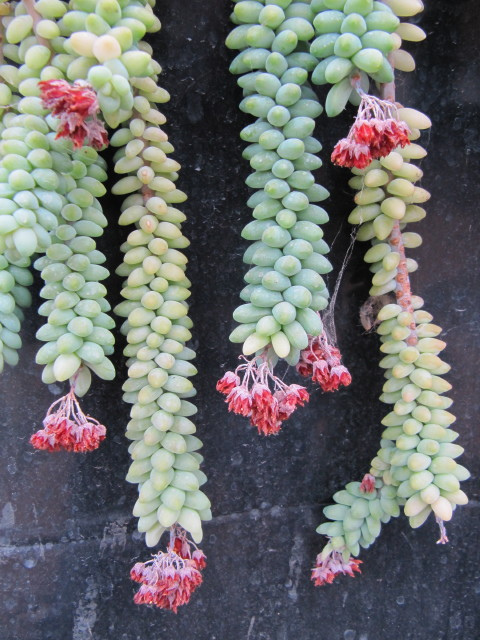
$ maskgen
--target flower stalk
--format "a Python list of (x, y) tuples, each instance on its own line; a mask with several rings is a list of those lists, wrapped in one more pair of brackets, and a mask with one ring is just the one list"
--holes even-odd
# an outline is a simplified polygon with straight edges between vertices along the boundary
[(106, 437), (106, 428), (93, 418), (84, 414), (75, 395), (73, 385), (68, 394), (58, 399), (51, 405), (43, 422), (43, 428), (33, 435), (30, 440), (34, 448), (50, 451), (64, 450), (78, 452), (85, 452), (95, 450)]

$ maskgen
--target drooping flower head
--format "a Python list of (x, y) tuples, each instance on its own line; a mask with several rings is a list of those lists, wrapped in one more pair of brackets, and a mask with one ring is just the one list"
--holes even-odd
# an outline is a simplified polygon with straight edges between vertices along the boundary
[(370, 148), (368, 144), (359, 143), (354, 137), (349, 137), (341, 139), (335, 146), (331, 156), (331, 159), (334, 164), (344, 167), (355, 167), (359, 169), (365, 169), (372, 161), (372, 157)]
[(360, 95), (361, 101), (357, 115), (347, 137), (340, 140), (335, 146), (331, 156), (332, 161), (339, 166), (362, 169), (366, 168), (373, 160), (387, 155), (398, 146), (403, 147), (410, 143), (409, 137), (410, 131), (406, 123), (398, 119), (396, 106), (390, 102), (365, 93), (356, 82), (355, 87)]
[(348, 386), (351, 382), (351, 376), (348, 370), (341, 362), (341, 354), (337, 347), (333, 346), (330, 342), (326, 331), (324, 330), (321, 335), (313, 337), (309, 336), (309, 346), (301, 352), (299, 361), (296, 367), (298, 372), (305, 377), (311, 377), (313, 381), (318, 383), (323, 391), (336, 391), (341, 386)]
[(355, 577), (355, 572), (361, 573), (360, 565), (362, 561), (350, 556), (345, 560), (342, 551), (333, 550), (326, 554), (323, 552), (319, 554), (316, 559), (316, 565), (312, 570), (312, 574), (311, 578), (314, 582), (314, 586), (322, 586), (326, 584), (331, 584), (339, 574)]
[[(139, 591), (134, 596), (134, 603), (151, 605), (170, 610), (177, 614), (178, 607), (189, 602), (191, 595), (203, 580), (201, 572), (206, 567), (206, 558), (202, 551), (187, 539), (187, 534), (182, 528), (175, 526), (170, 529), (170, 540), (166, 552), (161, 551), (154, 555), (151, 560), (144, 563), (136, 563), (130, 573), (132, 580), (141, 584)], [(192, 553), (191, 544), (195, 547)]]
[(309, 399), (309, 394), (305, 388), (296, 384), (288, 385), (274, 375), (268, 358), (265, 355), (248, 360), (242, 355), (241, 357), (244, 362), (233, 372), (229, 371), (217, 382), (217, 389), (226, 396), (229, 411), (249, 418), (252, 425), (257, 427), (259, 433), (265, 435), (277, 434), (280, 430), (282, 423), (289, 418), (298, 406), (303, 406)]
[(279, 420), (283, 421), (289, 418), (296, 409), (297, 406), (304, 406), (305, 403), (309, 401), (309, 395), (306, 389), (300, 385), (292, 384), (287, 387), (286, 391), (278, 391), (274, 394), (278, 403), (278, 414)]
[(78, 452), (84, 452), (97, 449), (99, 445), (106, 437), (106, 428), (92, 417), (85, 415), (81, 409), (72, 387), (69, 393), (56, 401), (51, 405), (43, 422), (43, 428), (31, 436), (30, 443), (37, 449), (52, 451), (64, 450)]
[(59, 118), (60, 122), (57, 132), (56, 138), (65, 137), (72, 139), (75, 148), (80, 148), (86, 142), (96, 149), (100, 149), (108, 144), (108, 136), (103, 124), (97, 117), (99, 110), (97, 95), (88, 83), (76, 80), (71, 86), (66, 80), (49, 80), (40, 82), (39, 86), (44, 107), (50, 110), (53, 115)]
[(227, 395), (236, 387), (240, 384), (240, 379), (238, 375), (231, 371), (227, 371), (221, 379), (217, 382), (216, 389), (223, 394)]

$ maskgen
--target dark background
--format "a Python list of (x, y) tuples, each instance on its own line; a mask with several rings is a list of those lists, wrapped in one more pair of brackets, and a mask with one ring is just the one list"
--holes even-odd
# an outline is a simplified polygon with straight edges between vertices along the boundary
[[(249, 640), (473, 640), (480, 637), (477, 609), (480, 592), (478, 560), (478, 456), (475, 433), (478, 404), (478, 267), (479, 85), (478, 4), (474, 0), (429, 2), (419, 21), (430, 37), (409, 49), (417, 56), (418, 71), (398, 80), (398, 99), (431, 115), (434, 127), (422, 137), (429, 150), (423, 183), (432, 193), (427, 218), (413, 227), (424, 235), (424, 245), (410, 254), (421, 262), (412, 284), (445, 331), (460, 441), (467, 451), (461, 461), (474, 472), (466, 486), (471, 504), (459, 508), (448, 528), (450, 545), (436, 547), (437, 529), (431, 519), (419, 530), (411, 531), (404, 516), (389, 523), (372, 549), (362, 552), (363, 574), (355, 579), (340, 578), (330, 587), (314, 588), (308, 574), (324, 540), (314, 532), (324, 504), (348, 481), (361, 478), (378, 447), (381, 417), (389, 410), (377, 400), (382, 384), (376, 335), (365, 335), (358, 319), (358, 308), (367, 296), (369, 275), (361, 259), (366, 247), (357, 245), (344, 277), (335, 312), (340, 345), (354, 379), (350, 388), (333, 395), (316, 393), (307, 408), (298, 411), (276, 438), (260, 439), (244, 419), (229, 414), (214, 385), (221, 373), (235, 364), (238, 348), (227, 341), (243, 276), (241, 228), (251, 215), (245, 205), (247, 164), (241, 157), (240, 129), (250, 120), (236, 108), (241, 94), (227, 68), (232, 56), (222, 44), (229, 30), (230, 2), (219, 0), (162, 1), (156, 10), (165, 28), (152, 39), (158, 59), (165, 69), (161, 82), (173, 95), (164, 109), (176, 157), (183, 165), (179, 187), (188, 192), (186, 233), (191, 239), (189, 276), (193, 282), (192, 308), (198, 369), (199, 434), (204, 442), (205, 468), (214, 517), (206, 526), (202, 546), (209, 560), (203, 585), (178, 615), (133, 605), (134, 586), (128, 575), (133, 562), (150, 556), (130, 517), (137, 490), (123, 480), (128, 467), (127, 443), (123, 435), (129, 409), (121, 400), (121, 383), (126, 375), (122, 357), (117, 354), (118, 380), (112, 384), (96, 380), (83, 408), (109, 426), (109, 437), (99, 450), (87, 455), (34, 453), (27, 441), (62, 385), (44, 387), (34, 357), (38, 344), (33, 337), (42, 320), (32, 312), (23, 328), (24, 345), (19, 366), (1, 375), (0, 490), (0, 639), (6, 640)], [(338, 271), (352, 231), (346, 221), (351, 204), (347, 173), (326, 164), (317, 176), (335, 195), (325, 204), (332, 216), (325, 237), (333, 246), (332, 259)], [(117, 228), (118, 203), (104, 202), (112, 226), (98, 244), (108, 253), (112, 271), (120, 260), (118, 247), (128, 230)], [(336, 140), (345, 134), (353, 111), (331, 122), (321, 115), (316, 132), (324, 142), (324, 161)], [(119, 279), (112, 275), (108, 283), (111, 303), (118, 301)]]

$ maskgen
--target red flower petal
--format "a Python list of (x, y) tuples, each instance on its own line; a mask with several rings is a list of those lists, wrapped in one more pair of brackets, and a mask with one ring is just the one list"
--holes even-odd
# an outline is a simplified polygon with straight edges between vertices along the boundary
[(227, 396), (236, 386), (240, 385), (240, 379), (238, 375), (231, 371), (227, 371), (221, 379), (217, 382), (216, 387), (217, 390)]
[(375, 477), (369, 473), (365, 474), (359, 487), (360, 491), (364, 493), (373, 493), (375, 490)]

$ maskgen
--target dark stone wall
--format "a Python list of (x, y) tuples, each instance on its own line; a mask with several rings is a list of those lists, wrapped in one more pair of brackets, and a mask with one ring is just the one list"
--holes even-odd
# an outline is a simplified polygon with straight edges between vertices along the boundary
[[(243, 419), (228, 414), (214, 384), (226, 366), (233, 367), (239, 349), (227, 342), (244, 270), (239, 232), (250, 214), (245, 206), (247, 165), (241, 158), (240, 130), (249, 120), (237, 107), (241, 93), (227, 69), (231, 55), (222, 44), (229, 30), (230, 2), (219, 0), (162, 1), (156, 9), (165, 27), (152, 41), (165, 72), (160, 80), (173, 97), (164, 109), (176, 157), (183, 165), (179, 187), (188, 192), (186, 232), (191, 239), (189, 276), (193, 282), (192, 316), (196, 324), (194, 347), (198, 350), (199, 434), (202, 438), (214, 518), (205, 528), (204, 548), (209, 560), (204, 584), (178, 615), (133, 605), (134, 586), (128, 576), (131, 564), (149, 554), (135, 528), (131, 512), (137, 490), (123, 480), (128, 466), (127, 444), (123, 435), (129, 409), (120, 399), (125, 370), (118, 336), (118, 380), (112, 384), (96, 380), (84, 409), (109, 426), (109, 437), (99, 450), (87, 455), (34, 453), (27, 442), (61, 385), (45, 388), (33, 359), (38, 345), (33, 337), (42, 320), (32, 312), (24, 324), (21, 363), (1, 376), (0, 454), (0, 637), (4, 640), (183, 640), (407, 640), (474, 640), (480, 637), (478, 611), (480, 588), (477, 539), (479, 527), (477, 425), (479, 387), (475, 369), (479, 361), (478, 217), (479, 133), (479, 12), (475, 0), (428, 2), (420, 21), (429, 39), (411, 48), (417, 55), (418, 71), (399, 80), (398, 98), (405, 103), (431, 115), (434, 127), (424, 135), (430, 155), (422, 162), (424, 186), (433, 192), (426, 219), (417, 225), (425, 243), (411, 254), (421, 263), (412, 284), (445, 331), (460, 441), (467, 451), (461, 461), (474, 472), (466, 487), (472, 502), (459, 509), (448, 529), (450, 545), (436, 547), (437, 530), (432, 520), (414, 532), (403, 517), (390, 522), (373, 548), (362, 553), (363, 573), (354, 580), (344, 577), (328, 588), (314, 589), (308, 572), (323, 541), (314, 531), (333, 492), (352, 479), (360, 479), (377, 449), (385, 407), (377, 400), (382, 384), (377, 337), (363, 333), (357, 310), (367, 296), (369, 274), (361, 259), (366, 247), (357, 245), (345, 273), (337, 302), (336, 317), (340, 345), (355, 382), (347, 389), (333, 395), (315, 393), (308, 407), (297, 412), (277, 438), (260, 439)], [(325, 229), (336, 270), (340, 267), (352, 231), (345, 220), (352, 205), (347, 173), (327, 164), (317, 175), (333, 194), (327, 205), (332, 220)], [(107, 253), (112, 271), (120, 260), (118, 246), (128, 232), (117, 227), (118, 203), (108, 199), (104, 204), (112, 226), (98, 243)], [(344, 135), (352, 114), (330, 121), (322, 115), (316, 127), (327, 157), (335, 141)], [(109, 278), (110, 302), (118, 301), (119, 278)]]

